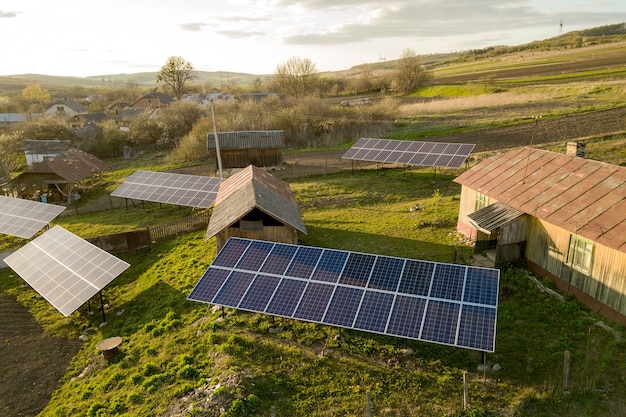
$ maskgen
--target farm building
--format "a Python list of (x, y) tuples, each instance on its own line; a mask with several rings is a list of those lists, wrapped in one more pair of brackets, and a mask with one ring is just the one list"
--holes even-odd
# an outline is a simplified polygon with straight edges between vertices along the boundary
[(485, 248), (488, 242), (496, 251), (496, 263), (525, 259), (529, 270), (542, 276), (551, 278), (561, 290), (569, 292), (592, 309), (616, 321), (626, 324), (626, 168), (580, 157), (581, 148), (568, 143), (568, 154), (562, 154), (528, 148), (517, 149), (484, 160), (455, 179), (462, 187), (457, 231), (477, 242), (477, 247)]
[[(243, 168), (249, 165), (254, 165), (259, 167), (278, 168), (282, 168), (283, 164), (282, 148), (284, 147), (284, 131), (280, 130), (270, 130), (268, 131), (248, 131), (218, 132), (218, 144), (220, 152), (222, 165), (223, 169), (238, 168)], [(207, 142), (209, 153), (216, 156), (216, 145), (213, 133), (209, 133)]]
[(16, 190), (19, 197), (31, 197), (36, 199), (38, 195), (45, 196), (45, 201), (66, 201), (70, 203), (75, 197), (76, 187), (80, 186), (84, 191), (87, 179), (92, 182), (97, 178), (101, 178), (106, 165), (98, 158), (85, 152), (75, 149), (71, 149), (61, 154), (43, 158), (43, 160), (27, 167), (21, 174), (11, 181), (12, 187)]
[(39, 140), (28, 139), (24, 140), (23, 149), (25, 154), (27, 165), (31, 165), (34, 163), (42, 162), (46, 157), (56, 156), (62, 154), (71, 148), (72, 144), (70, 140)]
[(285, 243), (298, 244), (298, 232), (307, 233), (299, 209), (288, 184), (260, 168), (251, 165), (221, 182), (207, 230), (207, 239), (216, 236), (216, 245), (218, 252), (230, 237), (239, 237)]

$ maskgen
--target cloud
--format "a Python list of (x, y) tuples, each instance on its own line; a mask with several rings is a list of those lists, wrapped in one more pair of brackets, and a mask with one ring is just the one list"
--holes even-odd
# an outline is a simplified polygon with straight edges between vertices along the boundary
[(208, 24), (196, 22), (188, 22), (190, 23), (185, 23), (177, 25), (181, 28), (186, 31), (194, 32), (198, 32), (204, 30), (207, 25)]
[(17, 17), (17, 13), (15, 12), (9, 12), (0, 10), (0, 18), (15, 18)]

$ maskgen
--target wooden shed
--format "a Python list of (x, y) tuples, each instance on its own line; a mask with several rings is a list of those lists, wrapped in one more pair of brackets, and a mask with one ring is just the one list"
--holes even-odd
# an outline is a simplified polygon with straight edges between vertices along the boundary
[(298, 232), (307, 233), (301, 214), (290, 188), (287, 183), (256, 166), (249, 166), (221, 182), (207, 230), (207, 239), (216, 236), (216, 244), (218, 252), (230, 237), (240, 237), (254, 239), (296, 244), (298, 243)]
[(46, 157), (41, 161), (28, 166), (21, 174), (11, 181), (13, 187), (20, 197), (25, 197), (25, 193), (34, 196), (38, 194), (45, 195), (50, 202), (55, 195), (60, 194), (67, 203), (71, 202), (78, 186), (84, 190), (87, 181), (94, 182), (97, 178), (101, 178), (106, 164), (95, 156), (77, 149), (71, 149), (59, 155)]
[(562, 154), (522, 147), (484, 160), (455, 179), (462, 186), (460, 207), (457, 230), (479, 243), (490, 241), (496, 249), (496, 263), (525, 259), (528, 269), (540, 275), (551, 278), (561, 290), (569, 292), (591, 308), (616, 321), (626, 324), (626, 168), (583, 158), (579, 156)]
[[(254, 165), (258, 167), (263, 167), (279, 169), (283, 167), (283, 159), (282, 150), (284, 146), (284, 131), (280, 130), (268, 130), (264, 131), (246, 131), (218, 132), (218, 144), (220, 152), (222, 165), (223, 169), (238, 168), (243, 168), (249, 165)], [(209, 133), (207, 142), (209, 153), (217, 159), (215, 138), (213, 133)]]

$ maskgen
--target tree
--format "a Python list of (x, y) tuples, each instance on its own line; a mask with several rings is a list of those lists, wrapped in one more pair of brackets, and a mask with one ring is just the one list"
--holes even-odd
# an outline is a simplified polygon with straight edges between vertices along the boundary
[(162, 67), (157, 75), (157, 82), (160, 83), (165, 84), (172, 89), (176, 99), (180, 101), (185, 91), (187, 82), (195, 78), (193, 74), (193, 65), (182, 58), (177, 56), (173, 56), (167, 59), (166, 64)]
[(21, 152), (24, 141), (21, 132), (16, 132), (8, 134), (0, 134), (0, 181), (5, 182), (9, 181), (11, 172), (17, 169), (24, 161), (23, 152)]
[(32, 84), (25, 87), (22, 91), (22, 97), (32, 103), (36, 103), (40, 107), (45, 103), (50, 101), (51, 96), (48, 90), (43, 88), (38, 84)]
[(427, 82), (430, 77), (426, 70), (421, 64), (420, 59), (413, 50), (407, 48), (404, 51), (398, 62), (393, 83), (397, 91), (403, 94), (408, 94), (416, 90)]
[(317, 90), (319, 79), (315, 63), (307, 58), (292, 57), (284, 63), (278, 65), (274, 78), (274, 83), (275, 87), (279, 92), (289, 96), (300, 97), (313, 94)]

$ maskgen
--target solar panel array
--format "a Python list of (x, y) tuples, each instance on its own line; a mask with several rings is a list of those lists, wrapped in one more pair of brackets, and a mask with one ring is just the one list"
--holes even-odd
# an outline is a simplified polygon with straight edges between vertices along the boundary
[(387, 163), (397, 163), (411, 165), (457, 168), (462, 165), (474, 148), (475, 144), (467, 144), (411, 141), (405, 140), (393, 140), (366, 138), (361, 138), (341, 157), (347, 159)]
[(138, 170), (131, 175), (118, 187), (112, 192), (111, 196), (163, 203), (200, 208), (209, 208), (215, 200), (222, 178), (191, 175)]
[(40, 230), (47, 225), (63, 211), (66, 207), (22, 199), (3, 196), (0, 196), (0, 233), (28, 239)]
[(4, 262), (26, 281), (35, 290), (65, 316), (70, 315), (130, 266), (130, 265), (66, 230), (59, 226), (55, 226), (5, 258)]
[(489, 352), (494, 352), (500, 270), (495, 269), (440, 263), (337, 250), (237, 238), (230, 238), (188, 297), (190, 300), (307, 321)]

